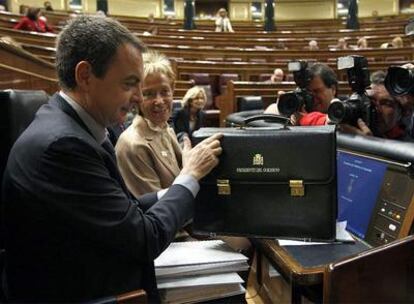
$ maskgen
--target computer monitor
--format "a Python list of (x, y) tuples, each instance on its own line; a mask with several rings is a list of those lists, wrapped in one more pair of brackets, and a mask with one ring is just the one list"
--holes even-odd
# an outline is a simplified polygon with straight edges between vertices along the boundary
[(387, 167), (386, 163), (381, 161), (372, 159), (359, 155), (348, 152), (338, 151), (337, 156), (338, 186), (338, 221), (347, 221), (347, 229), (361, 239), (365, 238), (368, 227), (383, 181)]
[(347, 230), (370, 245), (375, 246), (386, 244), (409, 234), (414, 221), (414, 144), (374, 137), (338, 134), (337, 138), (338, 148), (337, 162), (338, 182), (338, 220), (347, 220)]

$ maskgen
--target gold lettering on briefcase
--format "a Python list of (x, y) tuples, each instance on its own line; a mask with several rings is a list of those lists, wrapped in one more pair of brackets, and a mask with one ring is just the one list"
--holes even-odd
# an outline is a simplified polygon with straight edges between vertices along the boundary
[(289, 183), (290, 188), (291, 192), (291, 196), (304, 196), (305, 192), (304, 186), (302, 180), (290, 180)]
[(218, 195), (230, 195), (231, 193), (231, 189), (230, 185), (229, 180), (217, 179)]
[(256, 166), (263, 166), (264, 164), (264, 159), (262, 155), (260, 154), (255, 154), (253, 158), (253, 165)]

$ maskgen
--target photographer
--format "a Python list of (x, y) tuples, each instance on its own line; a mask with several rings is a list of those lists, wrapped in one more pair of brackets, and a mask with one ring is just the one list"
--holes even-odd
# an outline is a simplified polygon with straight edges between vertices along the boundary
[(414, 65), (409, 63), (399, 67), (393, 66), (388, 69), (387, 76), (385, 80), (385, 86), (388, 92), (397, 99), (400, 104), (402, 108), (402, 121), (405, 126), (407, 136), (414, 140), (414, 117), (413, 113), (414, 107), (414, 79), (413, 75)]
[[(375, 136), (391, 139), (400, 140), (409, 140), (406, 135), (405, 128), (401, 121), (402, 115), (402, 107), (395, 97), (391, 96), (387, 91), (384, 85), (384, 82), (386, 77), (386, 73), (382, 71), (377, 71), (371, 75), (371, 90), (368, 91), (368, 97), (369, 95), (376, 110), (376, 132)], [(340, 124), (340, 130), (344, 132), (368, 136), (373, 135), (372, 131), (362, 119), (358, 119), (357, 126), (353, 126), (348, 124)]]
[[(274, 114), (278, 114), (290, 116), (293, 124), (306, 125), (322, 125), (326, 123), (326, 116), (327, 110), (332, 99), (336, 98), (338, 81), (335, 72), (328, 66), (321, 63), (317, 63), (308, 68), (307, 64), (303, 62), (297, 62), (301, 63), (301, 67), (293, 71), (296, 84), (299, 88), (292, 92), (289, 92), (279, 97), (276, 105), (272, 104), (266, 109), (265, 113)], [(291, 72), (291, 67), (288, 68)]]

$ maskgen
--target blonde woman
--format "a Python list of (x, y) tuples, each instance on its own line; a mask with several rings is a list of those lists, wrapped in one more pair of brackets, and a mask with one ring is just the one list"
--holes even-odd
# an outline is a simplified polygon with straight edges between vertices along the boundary
[(204, 121), (205, 117), (204, 114), (203, 109), (206, 103), (207, 99), (205, 91), (202, 87), (196, 86), (187, 91), (182, 101), (182, 109), (177, 112), (173, 119), (174, 129), (176, 134), (180, 137), (185, 134), (191, 137), (192, 133), (197, 130), (204, 125)]
[(220, 8), (217, 13), (217, 16), (215, 22), (215, 31), (218, 32), (234, 32), (229, 18), (228, 17), (227, 10), (224, 8)]
[(171, 116), (175, 76), (169, 61), (165, 56), (155, 52), (148, 52), (143, 54), (144, 66), (144, 74), (142, 91), (143, 99), (139, 105), (139, 114), (134, 119), (130, 127), (121, 134), (116, 146), (116, 152), (119, 169), (129, 190), (136, 196), (166, 188), (170, 186), (180, 171), (182, 158), (181, 151), (174, 132), (167, 122)]

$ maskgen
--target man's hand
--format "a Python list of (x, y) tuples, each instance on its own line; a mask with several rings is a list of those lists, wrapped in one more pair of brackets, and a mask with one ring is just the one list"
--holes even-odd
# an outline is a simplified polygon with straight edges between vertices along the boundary
[(183, 162), (183, 168), (179, 174), (185, 175), (184, 174), (193, 176), (195, 179), (199, 180), (209, 173), (219, 162), (218, 157), (222, 151), (219, 140), (224, 134), (218, 133), (204, 140), (198, 144), (193, 148), (191, 148), (191, 143), (188, 137), (184, 138), (184, 146), (182, 154)]
[(339, 126), (339, 130), (345, 133), (355, 134), (365, 136), (373, 136), (373, 133), (362, 119), (358, 119), (357, 123), (357, 127), (349, 125), (350, 124), (342, 124)]

